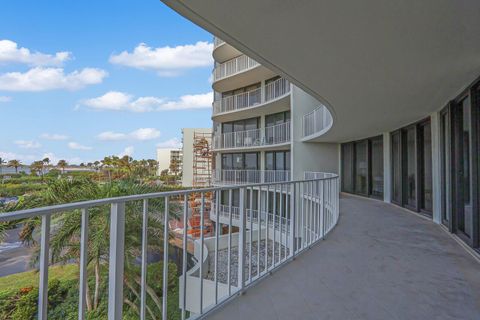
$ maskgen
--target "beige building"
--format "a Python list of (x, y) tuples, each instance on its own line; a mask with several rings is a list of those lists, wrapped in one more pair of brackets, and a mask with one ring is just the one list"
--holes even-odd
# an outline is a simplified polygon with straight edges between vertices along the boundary
[(183, 155), (182, 172), (182, 186), (186, 187), (195, 186), (205, 186), (210, 184), (212, 166), (211, 145), (211, 140), (212, 128), (182, 128), (182, 141), (183, 145), (182, 150)]

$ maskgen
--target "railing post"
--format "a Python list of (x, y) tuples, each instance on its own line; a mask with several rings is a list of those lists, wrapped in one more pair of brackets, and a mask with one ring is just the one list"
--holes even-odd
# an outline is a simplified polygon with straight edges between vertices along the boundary
[(38, 320), (47, 320), (48, 293), (48, 279), (49, 257), (49, 247), (50, 233), (51, 215), (47, 214), (42, 216), (41, 234), (40, 247), (40, 259), (39, 263), (40, 267), (39, 274), (40, 277), (39, 282), (38, 311)]
[(109, 265), (109, 285), (108, 308), (108, 320), (118, 320), (122, 319), (123, 303), (123, 283), (124, 261), (125, 208), (125, 202), (120, 202), (118, 203), (112, 203), (111, 207), (110, 224), (110, 242)]
[(245, 206), (245, 189), (240, 187), (239, 192), (239, 213), (240, 217), (239, 234), (239, 242), (238, 255), (239, 253), (238, 262), (239, 260), (238, 266), (239, 270), (238, 271), (238, 286), (240, 290), (240, 293), (242, 293), (244, 289), (244, 277), (245, 263), (244, 258), (245, 238), (245, 234), (246, 224), (245, 217), (246, 213)]
[(291, 207), (290, 210), (290, 234), (291, 236), (290, 247), (292, 259), (296, 258), (295, 257), (295, 242), (296, 244), (295, 234), (296, 222), (295, 224), (296, 218), (296, 186), (295, 182), (293, 182), (290, 188), (294, 187), (293, 188), (293, 190), (290, 190), (291, 201), (290, 202)]
[(321, 230), (322, 239), (325, 239), (325, 230), (326, 232), (325, 223), (325, 217), (326, 205), (326, 201), (325, 196), (326, 198), (325, 185), (325, 180), (322, 180), (321, 202), (321, 224), (322, 232)]
[(83, 208), (81, 211), (82, 217), (81, 223), (80, 258), (79, 286), (79, 296), (78, 315), (78, 319), (81, 320), (85, 319), (86, 296), (87, 274), (88, 250), (88, 234), (89, 214), (87, 209)]

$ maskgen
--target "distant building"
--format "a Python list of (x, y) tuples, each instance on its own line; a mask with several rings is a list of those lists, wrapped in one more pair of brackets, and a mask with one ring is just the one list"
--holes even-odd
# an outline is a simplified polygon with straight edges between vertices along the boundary
[(158, 164), (157, 175), (160, 175), (163, 170), (168, 169), (169, 169), (170, 165), (170, 156), (172, 151), (175, 151), (171, 149), (159, 148), (157, 150), (157, 160)]
[(212, 128), (182, 128), (183, 139), (182, 137), (183, 144), (182, 153), (183, 153), (182, 176), (182, 186), (186, 187), (195, 186), (206, 186), (210, 184), (212, 167), (211, 146), (211, 142)]
[(175, 174), (174, 170), (175, 171), (174, 167), (175, 167), (177, 172), (175, 173), (180, 174), (178, 173), (182, 172), (183, 162), (183, 153), (181, 149), (177, 150), (177, 149), (170, 151), (170, 160), (169, 171), (174, 174)]

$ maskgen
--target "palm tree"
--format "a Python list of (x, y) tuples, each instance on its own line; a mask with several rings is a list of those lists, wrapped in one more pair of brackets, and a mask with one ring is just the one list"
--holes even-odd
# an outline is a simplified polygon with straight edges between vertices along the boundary
[(40, 173), (40, 174), (43, 180), (44, 170), (44, 162), (42, 161), (34, 161), (30, 166), (30, 170), (35, 173)]
[(6, 159), (0, 158), (0, 174), (2, 174), (2, 165), (6, 163)]
[(57, 167), (60, 167), (62, 171), (62, 175), (64, 173), (65, 167), (69, 166), (68, 165), (67, 161), (65, 160), (59, 160), (58, 164), (57, 162)]
[(18, 167), (22, 166), (21, 165), (21, 162), (18, 160), (12, 159), (14, 160), (10, 160), (7, 165), (8, 167), (12, 167), (15, 168), (15, 172), (18, 173)]
[[(42, 195), (41, 205), (49, 205), (96, 199), (154, 192), (159, 190), (147, 185), (124, 181), (102, 184), (98, 184), (87, 178), (70, 181), (63, 179), (52, 181)], [(101, 270), (108, 266), (109, 240), (109, 215), (110, 207), (108, 205), (89, 208), (88, 266), (94, 270), (94, 278), (93, 293), (87, 284), (86, 297), (87, 311), (97, 310), (103, 297), (100, 293), (102, 282), (106, 280)], [(142, 227), (142, 203), (133, 201), (126, 204), (125, 243), (125, 272), (124, 281), (125, 287), (129, 294), (125, 301), (128, 305), (133, 306), (137, 303), (140, 296), (139, 289), (141, 281), (136, 260), (140, 254), (141, 242), (140, 231)], [(56, 219), (55, 232), (50, 239), (51, 263), (70, 263), (74, 261), (79, 264), (79, 245), (81, 229), (81, 214), (79, 210), (58, 215)], [(148, 239), (161, 239), (149, 243), (149, 250), (158, 252), (162, 249), (163, 229), (163, 222), (160, 212), (164, 211), (164, 199), (151, 199), (149, 203)], [(155, 314), (162, 314), (161, 292), (147, 284), (147, 289), (148, 298), (147, 309), (152, 319), (156, 319)], [(37, 246), (34, 240), (34, 235), (41, 223), (39, 218), (33, 218), (24, 222), (21, 234), (21, 240), (26, 243), (32, 243)], [(18, 204), (13, 210), (27, 209), (38, 204), (38, 200), (27, 200)], [(35, 264), (36, 259), (32, 259)], [(136, 312), (136, 308), (131, 308)]]

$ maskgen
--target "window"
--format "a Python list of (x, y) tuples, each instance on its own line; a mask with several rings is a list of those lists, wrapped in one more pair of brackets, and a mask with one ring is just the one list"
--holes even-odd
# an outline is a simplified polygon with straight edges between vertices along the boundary
[(392, 152), (391, 156), (392, 166), (392, 202), (396, 203), (400, 205), (402, 204), (402, 169), (401, 165), (402, 161), (401, 160), (401, 135), (399, 131), (392, 133), (391, 138), (391, 142)]
[(416, 127), (412, 127), (405, 130), (404, 134), (406, 146), (405, 150), (406, 150), (405, 156), (406, 172), (406, 182), (405, 186), (406, 194), (406, 205), (413, 209), (417, 209), (417, 199), (416, 195), (417, 185), (416, 187), (417, 182), (416, 161), (417, 163), (416, 142)]
[(259, 118), (257, 118), (259, 117), (242, 120), (231, 122), (226, 122), (222, 124), (222, 133), (226, 133), (243, 131), (250, 130), (258, 129), (259, 127)]
[(354, 146), (355, 146), (355, 193), (367, 195), (367, 176), (368, 174), (367, 145), (368, 142), (365, 140), (360, 142), (356, 142)]
[(345, 192), (353, 193), (353, 178), (352, 180), (353, 174), (353, 143), (348, 143), (346, 144), (342, 144), (342, 159), (341, 163), (342, 167), (341, 169), (342, 173), (342, 190)]
[(382, 198), (383, 194), (383, 136), (371, 138), (342, 144), (341, 151), (342, 191), (378, 198)]
[(379, 198), (383, 198), (384, 178), (383, 151), (383, 137), (379, 137), (371, 139), (371, 182), (370, 184), (371, 188), (370, 192), (371, 196)]
[(432, 140), (430, 118), (396, 131), (391, 134), (392, 155), (391, 159), (392, 173), (392, 202), (408, 208), (412, 210), (421, 212), (430, 216), (432, 216)]
[(266, 152), (265, 155), (265, 170), (282, 170), (289, 171), (290, 169), (290, 160), (291, 162), (290, 155), (290, 151), (274, 151), (272, 152)]
[(431, 125), (429, 121), (427, 123), (420, 125), (420, 135), (419, 135), (421, 147), (420, 176), (420, 197), (421, 195), (420, 204), (420, 209), (430, 214), (432, 213), (432, 198), (433, 194), (432, 187), (432, 144)]

